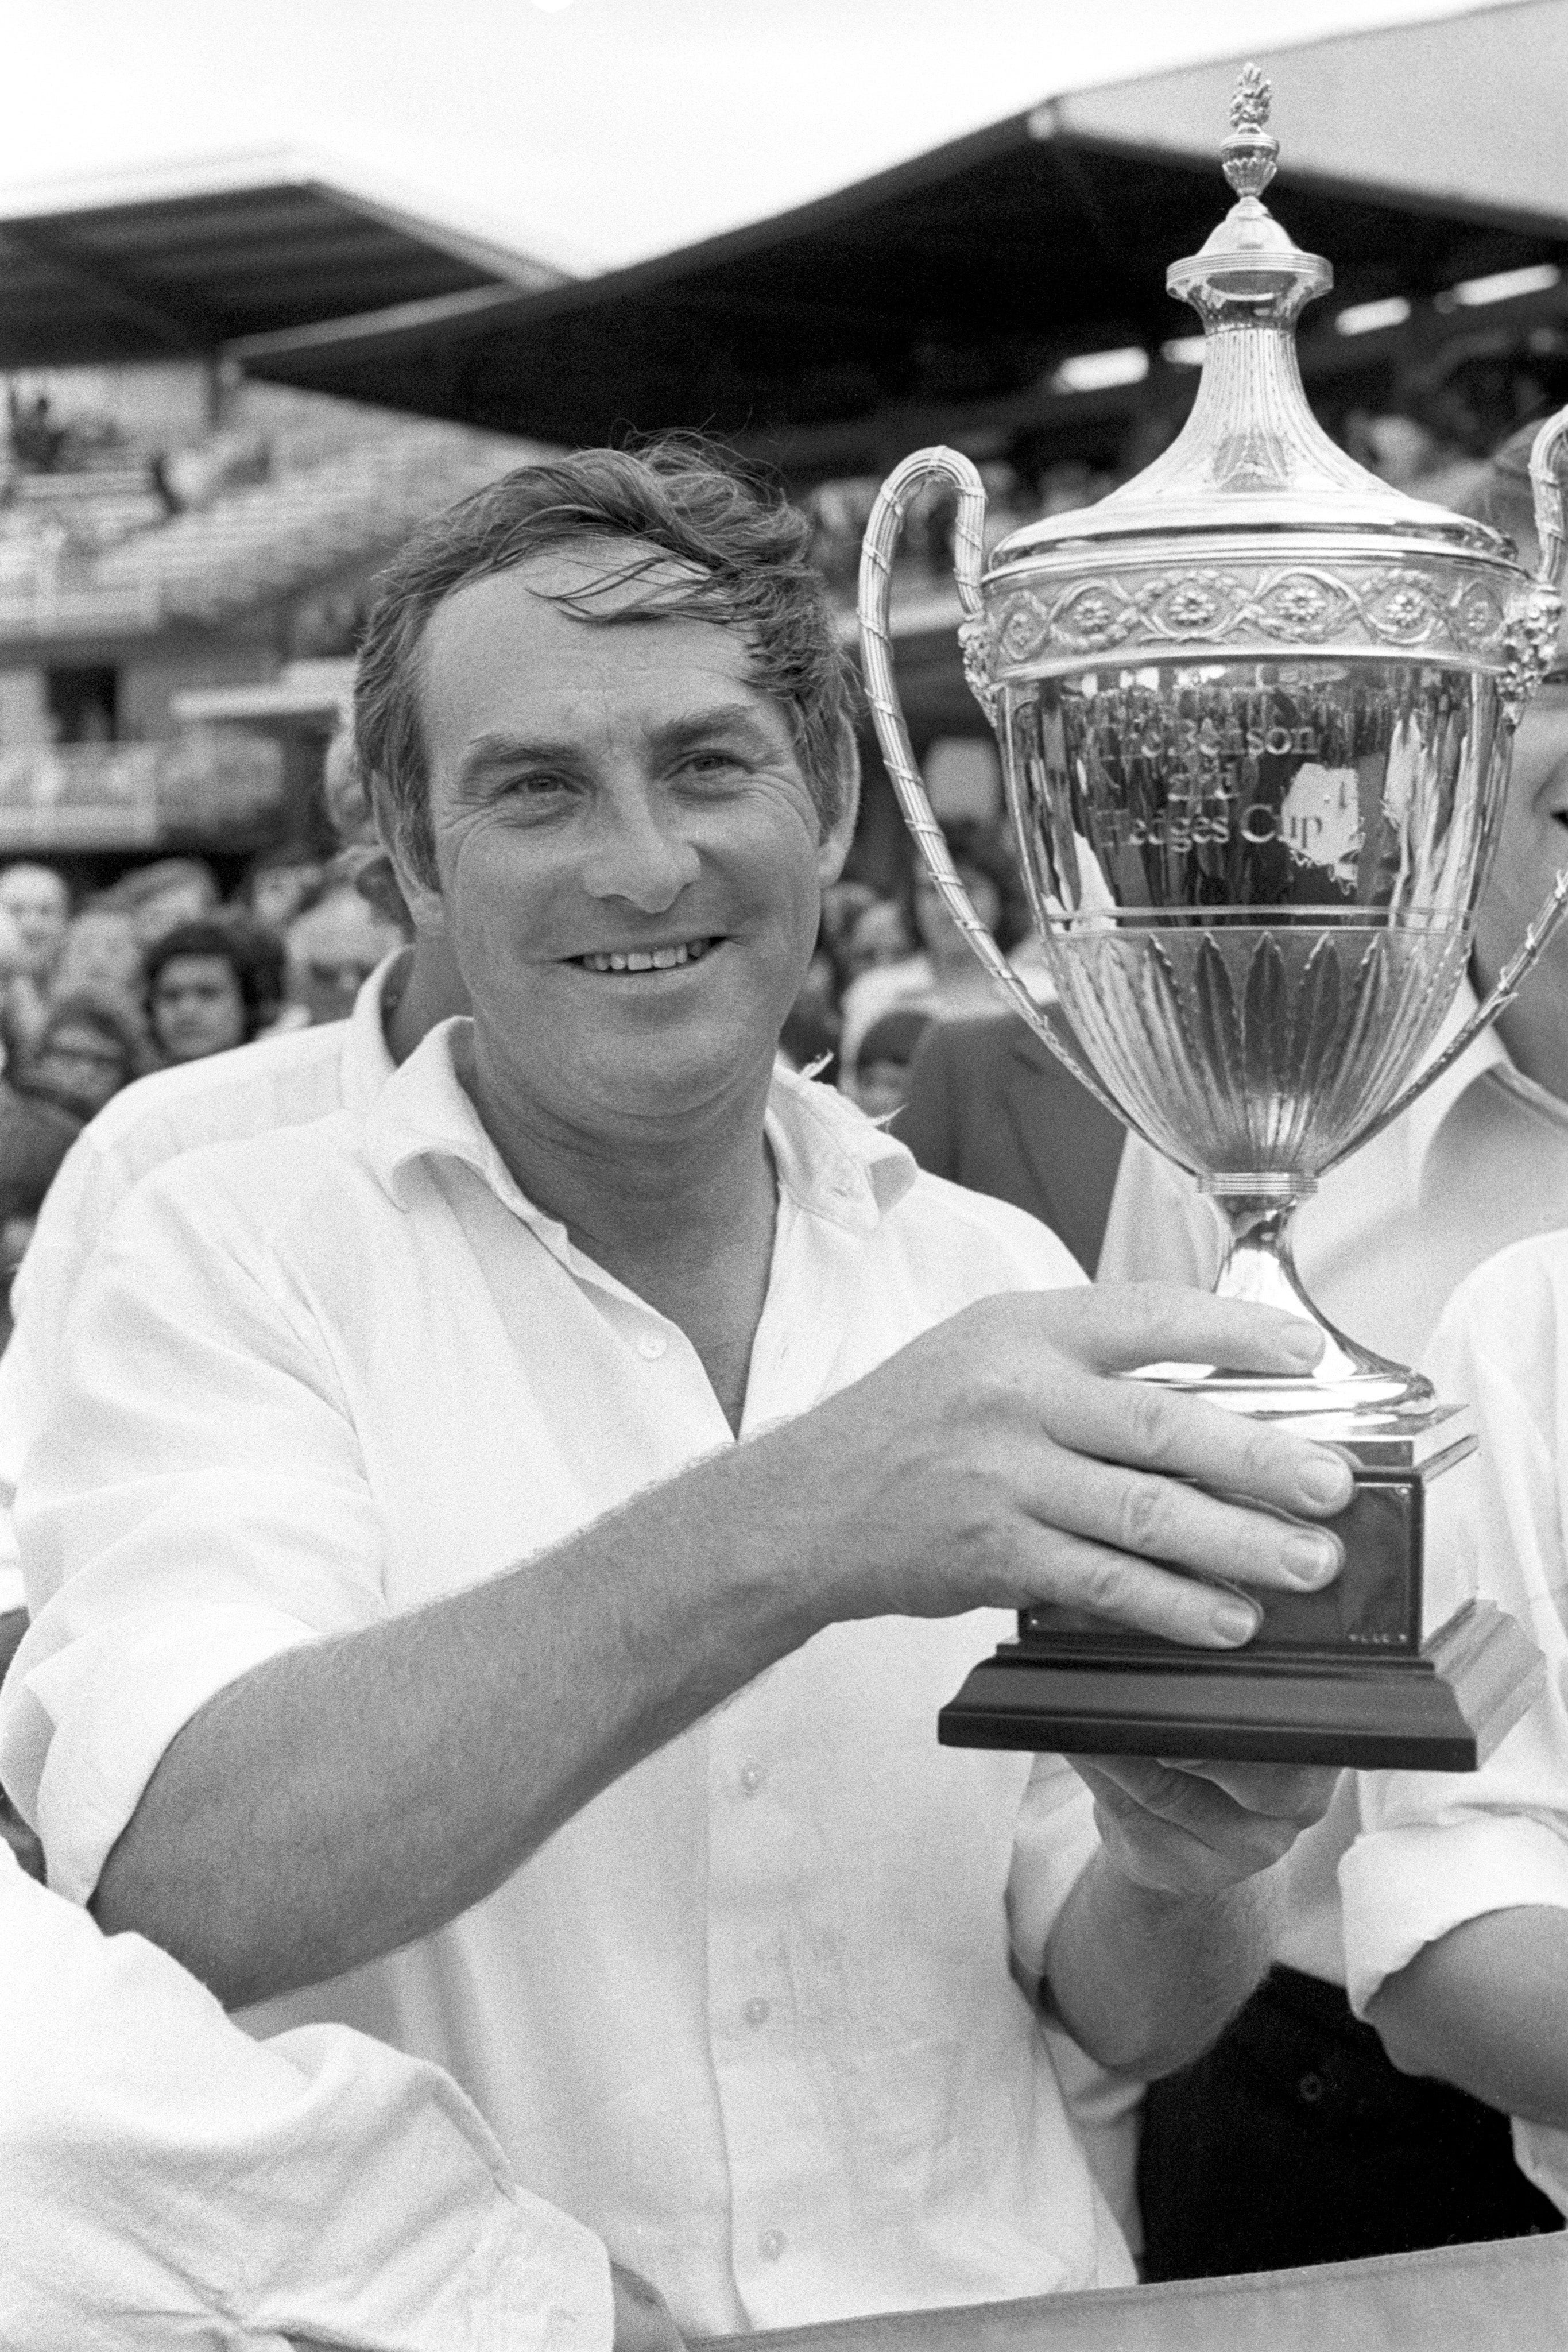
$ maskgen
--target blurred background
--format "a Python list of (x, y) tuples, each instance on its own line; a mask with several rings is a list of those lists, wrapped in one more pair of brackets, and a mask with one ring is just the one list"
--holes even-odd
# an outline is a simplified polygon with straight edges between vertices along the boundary
[[(5, 10), (0, 124), (0, 1009), (30, 1052), (65, 980), (131, 995), (152, 1059), (178, 1058), (154, 1018), (148, 961), (174, 921), (221, 920), (266, 959), (249, 1025), (329, 1015), (385, 934), (349, 940), (324, 775), (375, 570), (418, 518), (544, 449), (699, 426), (775, 474), (807, 513), (849, 637), (858, 541), (880, 478), (912, 448), (940, 439), (968, 453), (987, 479), (992, 533), (1095, 499), (1153, 458), (1180, 427), (1197, 383), (1196, 322), (1165, 294), (1166, 263), (1199, 246), (1229, 202), (1216, 161), (1239, 63), (1254, 57), (1271, 80), (1282, 164), (1268, 200), (1301, 244), (1333, 259), (1336, 286), (1305, 318), (1301, 360), (1319, 418), (1364, 465), (1441, 503), (1464, 497), (1491, 447), (1568, 391), (1568, 0), (1499, 0), (1486, 6), (1113, 0), (1094, 13), (1037, 0), (278, 0), (249, 20), (177, 0)], [(915, 513), (894, 598), (902, 691), (934, 801), (980, 874), (995, 845), (1000, 778), (957, 664), (947, 507), (936, 498)], [(800, 1058), (840, 1049), (849, 986), (871, 968), (900, 966), (908, 987), (875, 990), (859, 1024), (929, 1002), (942, 916), (914, 889), (904, 835), (868, 731), (862, 832), (800, 1028)]]

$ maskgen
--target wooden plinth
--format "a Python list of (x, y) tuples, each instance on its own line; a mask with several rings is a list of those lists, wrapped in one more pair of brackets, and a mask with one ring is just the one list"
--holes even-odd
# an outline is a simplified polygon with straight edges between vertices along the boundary
[(1142, 1754), (1171, 1759), (1328, 1764), (1352, 1768), (1472, 1772), (1524, 1713), (1543, 1685), (1542, 1657), (1514, 1621), (1487, 1601), (1465, 1607), (1417, 1652), (1393, 1660), (1332, 1654), (1260, 1656), (1177, 1650), (1170, 1643), (1076, 1645), (1053, 1654), (1029, 1643), (1008, 1644), (973, 1673), (938, 1717), (938, 1738), (949, 1746), (1091, 1754)]

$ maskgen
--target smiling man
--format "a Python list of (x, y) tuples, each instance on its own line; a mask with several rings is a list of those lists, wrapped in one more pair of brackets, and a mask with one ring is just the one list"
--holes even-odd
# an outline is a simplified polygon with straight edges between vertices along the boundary
[(29, 1460), (17, 1517), (38, 1614), (0, 1702), (0, 1754), (60, 1890), (165, 1944), (231, 2001), (355, 2022), (457, 2073), (530, 2188), (589, 2223), (701, 2334), (1126, 2280), (1131, 2264), (1069, 2125), (1039, 2018), (1042, 2005), (1107, 2063), (1159, 2072), (1200, 2048), (1254, 1982), (1263, 1935), (1255, 1882), (1322, 1801), (1324, 1776), (946, 1752), (934, 1714), (1022, 1603), (1051, 1596), (1200, 1645), (1245, 1642), (1256, 1614), (1233, 1586), (1328, 1580), (1349, 1474), (1316, 1446), (1113, 1376), (1162, 1355), (1296, 1368), (1316, 1341), (1291, 1318), (1161, 1292), (1098, 1298), (1055, 1239), (1020, 1213), (936, 1181), (837, 1096), (777, 1071), (777, 1044), (853, 828), (856, 772), (844, 662), (800, 519), (697, 454), (588, 454), (514, 475), (426, 526), (387, 573), (360, 660), (358, 741), (415, 925), (454, 954), (474, 1012), (432, 1033), (366, 1108), (305, 1129), (194, 1154), (149, 1178), (117, 1216), (77, 1295), (58, 1405)]

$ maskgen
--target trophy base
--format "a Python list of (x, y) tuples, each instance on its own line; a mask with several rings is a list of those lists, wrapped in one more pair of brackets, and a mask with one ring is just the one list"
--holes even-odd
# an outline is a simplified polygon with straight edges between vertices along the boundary
[(1148, 1755), (1166, 1759), (1320, 1764), (1358, 1769), (1472, 1772), (1526, 1711), (1544, 1684), (1541, 1655), (1513, 1620), (1487, 1601), (1471, 1601), (1411, 1655), (1375, 1660), (1342, 1654), (1248, 1656), (1176, 1651), (1170, 1643), (1121, 1642), (1047, 1657), (1013, 1643), (974, 1670), (938, 1718), (938, 1739), (949, 1746), (1071, 1753)]

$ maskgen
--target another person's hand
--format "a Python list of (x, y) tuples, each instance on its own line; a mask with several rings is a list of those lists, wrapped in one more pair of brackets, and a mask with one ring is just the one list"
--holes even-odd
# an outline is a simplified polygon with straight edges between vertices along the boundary
[(636, 2271), (613, 2262), (611, 2266), (614, 2305), (613, 2352), (684, 2352), (684, 2342), (661, 2293)]
[(1151, 1893), (1183, 1897), (1215, 1894), (1269, 1869), (1326, 1810), (1340, 1774), (1335, 1769), (1261, 1764), (1166, 1763), (1142, 1757), (1071, 1758), (1071, 1762), (1093, 1793), (1102, 1843), (1107, 1855), (1127, 1879)]
[(1116, 1376), (1155, 1360), (1209, 1361), (1256, 1373), (1302, 1374), (1321, 1352), (1316, 1330), (1296, 1317), (1173, 1288), (1133, 1286), (1000, 1295), (961, 1311), (780, 1433), (771, 1509), (822, 1578), (829, 1617), (956, 1614), (970, 1608), (1067, 1603), (1120, 1625), (1198, 1646), (1234, 1648), (1252, 1638), (1260, 1613), (1246, 1596), (1203, 1580), (1299, 1591), (1329, 1584), (1343, 1562), (1337, 1538), (1302, 1523), (1343, 1511), (1351, 1497), (1352, 1475), (1340, 1455), (1285, 1431), (1187, 1395)]

